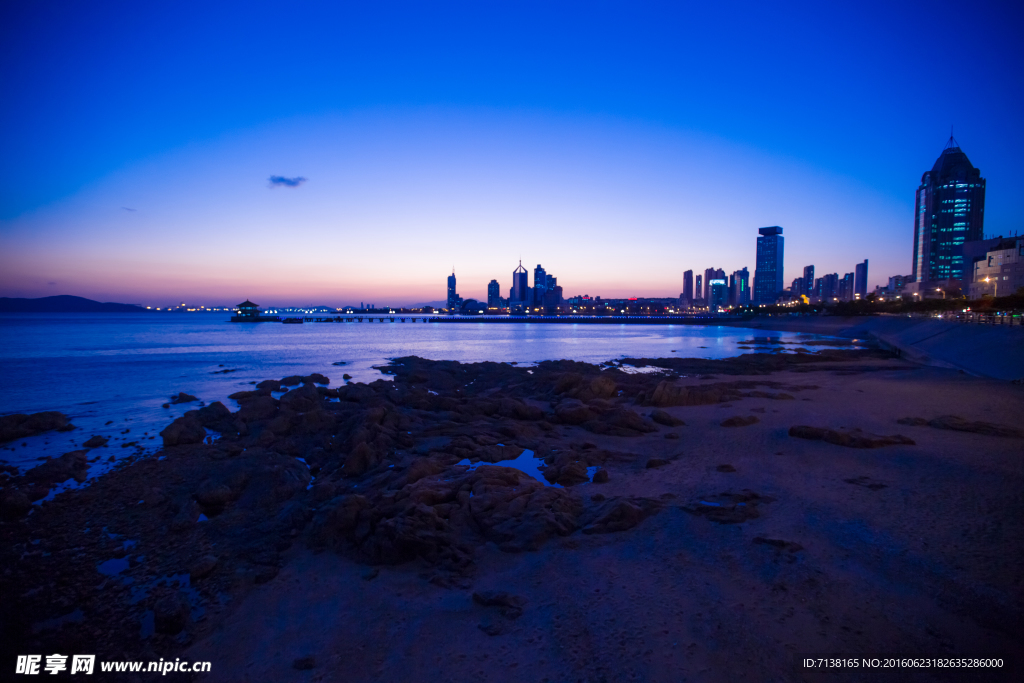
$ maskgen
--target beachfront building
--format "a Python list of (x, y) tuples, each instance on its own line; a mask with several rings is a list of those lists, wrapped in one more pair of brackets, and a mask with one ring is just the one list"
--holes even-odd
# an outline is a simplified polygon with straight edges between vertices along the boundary
[[(867, 289), (868, 265), (868, 258), (862, 262), (855, 265), (854, 285), (853, 294), (862, 298), (866, 297)], [(849, 296), (850, 300), (855, 296)]]
[(783, 288), (784, 248), (783, 228), (775, 226), (760, 228), (758, 231), (755, 272), (754, 277), (753, 304), (774, 304)]
[(1015, 237), (1001, 240), (986, 254), (985, 258), (974, 263), (973, 277), (969, 287), (968, 298), (977, 299), (986, 296), (1005, 296), (1016, 293), (1018, 289), (1024, 287), (1024, 237)]
[(912, 273), (915, 282), (920, 284), (915, 289), (936, 288), (927, 283), (970, 280), (970, 264), (965, 264), (961, 248), (965, 242), (982, 239), (986, 182), (952, 136), (931, 170), (924, 173), (916, 195)]

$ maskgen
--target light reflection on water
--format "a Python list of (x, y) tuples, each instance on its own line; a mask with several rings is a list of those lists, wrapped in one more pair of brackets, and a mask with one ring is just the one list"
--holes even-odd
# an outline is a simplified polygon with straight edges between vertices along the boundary
[[(265, 379), (317, 372), (330, 376), (333, 386), (341, 385), (344, 372), (364, 383), (386, 377), (374, 368), (391, 358), (412, 355), (439, 360), (516, 362), (527, 366), (546, 359), (567, 359), (597, 363), (628, 356), (725, 358), (743, 353), (737, 343), (766, 333), (739, 328), (678, 325), (429, 324), (417, 323), (230, 324), (224, 314), (0, 314), (0, 364), (3, 368), (4, 391), (0, 392), (0, 414), (57, 410), (70, 416), (79, 429), (65, 433), (50, 433), (0, 445), (0, 460), (25, 468), (77, 448), (94, 433), (110, 437), (109, 445), (89, 453), (102, 459), (89, 467), (93, 475), (138, 450), (119, 446), (135, 441), (143, 453), (160, 448), (159, 431), (176, 417), (201, 405), (193, 403), (161, 407), (171, 395), (184, 390), (208, 403), (219, 400), (233, 410), (237, 405), (226, 396)], [(815, 338), (811, 335), (775, 334), (771, 337), (786, 341)]]

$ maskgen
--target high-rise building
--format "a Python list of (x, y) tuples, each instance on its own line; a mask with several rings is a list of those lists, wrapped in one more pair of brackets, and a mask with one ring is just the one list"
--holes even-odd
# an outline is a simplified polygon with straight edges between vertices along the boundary
[(703, 275), (697, 274), (695, 280), (695, 292), (700, 300), (706, 301), (703, 294)]
[(839, 277), (836, 272), (831, 274), (824, 274), (821, 279), (821, 289), (820, 296), (823, 301), (830, 302), (837, 298), (839, 293)]
[(545, 269), (539, 263), (534, 270), (534, 286), (533, 290), (534, 296), (534, 303), (543, 305), (545, 300), (545, 292), (547, 288), (547, 275)]
[(488, 308), (501, 308), (500, 284), (496, 279), (492, 279), (488, 285), (487, 294), (487, 302)]
[[(868, 265), (868, 258), (863, 262), (855, 265), (855, 280), (853, 294), (858, 295), (862, 298), (866, 297), (867, 289)], [(851, 299), (855, 297), (850, 296)], [(961, 261), (962, 263), (962, 254)]]
[(815, 269), (813, 265), (804, 266), (802, 282), (805, 288), (800, 292), (794, 292), (794, 294), (804, 294), (810, 296), (811, 291), (814, 281), (814, 273)]
[(847, 273), (841, 278), (839, 282), (838, 297), (844, 301), (849, 301), (854, 299), (855, 287), (854, 273)]
[(708, 304), (711, 311), (714, 311), (724, 307), (728, 304), (729, 292), (728, 283), (725, 278), (716, 278), (709, 281), (709, 297)]
[(683, 290), (681, 298), (683, 299), (682, 305), (687, 306), (692, 304), (694, 292), (694, 275), (692, 270), (686, 270), (683, 275)]
[(458, 307), (459, 304), (456, 283), (456, 277), (453, 269), (452, 274), (447, 279), (447, 309), (451, 311)]
[(805, 284), (804, 278), (800, 277), (793, 280), (791, 286), (790, 291), (794, 298), (798, 298), (800, 296), (806, 294), (807, 288)]
[(743, 269), (735, 271), (729, 276), (729, 304), (733, 306), (746, 306), (750, 304), (749, 275), (749, 270), (745, 267)]
[(514, 271), (512, 275), (513, 283), (510, 293), (510, 303), (526, 303), (529, 292), (528, 281), (528, 271), (522, 267), (520, 260), (519, 266)]
[(974, 167), (952, 136), (930, 171), (924, 173), (916, 195), (913, 260), (913, 275), (915, 283), (942, 280), (962, 280), (967, 274), (961, 250), (963, 242), (982, 239), (986, 180), (980, 176), (980, 170)]
[(753, 303), (758, 304), (770, 304), (775, 302), (783, 287), (784, 247), (783, 228), (776, 226), (760, 228), (758, 232), (755, 273), (754, 280)]

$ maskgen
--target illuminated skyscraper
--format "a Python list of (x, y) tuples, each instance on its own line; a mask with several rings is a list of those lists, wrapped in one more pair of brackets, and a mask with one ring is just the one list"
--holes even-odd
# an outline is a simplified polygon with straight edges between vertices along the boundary
[(500, 308), (501, 306), (500, 285), (498, 281), (493, 278), (488, 285), (487, 296), (487, 303), (489, 308)]
[(447, 279), (447, 309), (451, 311), (458, 307), (459, 304), (456, 283), (456, 277), (453, 268), (453, 272)]
[(775, 302), (783, 288), (784, 248), (783, 228), (775, 226), (758, 229), (759, 235), (757, 241), (756, 262), (754, 278), (753, 297), (753, 304), (770, 304)]
[(697, 275), (695, 281), (695, 293), (699, 299), (704, 300), (703, 289), (703, 275)]
[(966, 274), (962, 248), (964, 241), (982, 240), (986, 180), (980, 177), (980, 170), (974, 167), (952, 136), (930, 171), (923, 174), (916, 196), (913, 262), (913, 278), (916, 283), (941, 280), (962, 280)]

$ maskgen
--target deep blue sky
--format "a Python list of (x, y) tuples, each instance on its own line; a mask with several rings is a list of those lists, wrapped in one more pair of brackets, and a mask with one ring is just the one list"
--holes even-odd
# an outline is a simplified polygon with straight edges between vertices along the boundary
[[(457, 120), (508, 120), (554, 120), (562, 127), (602, 125), (702, 139), (805, 172), (802, 178), (819, 174), (890, 203), (892, 225), (863, 227), (880, 249), (850, 259), (870, 257), (894, 272), (872, 272), (873, 281), (909, 268), (913, 191), (946, 142), (951, 124), (962, 147), (988, 180), (986, 233), (1021, 230), (1024, 175), (1019, 159), (1024, 148), (1024, 22), (1015, 3), (599, 3), (318, 3), (8, 2), (0, 9), (0, 239), (11, 238), (29, 259), (38, 257), (22, 236), (42, 212), (61, 210), (45, 220), (52, 246), (66, 231), (85, 231), (67, 202), (114, 176), (189, 150), (199, 154), (237, 135), (257, 136), (278, 125), (358, 114), (404, 117), (406, 133), (422, 112), (455, 112)], [(716, 264), (714, 254), (703, 252), (681, 266), (698, 269)], [(41, 290), (7, 278), (0, 294)], [(259, 168), (260, 179), (279, 173), (308, 174), (304, 169)], [(546, 258), (540, 249), (524, 249), (527, 262)], [(787, 262), (787, 279), (803, 264)], [(733, 265), (753, 266), (753, 253)], [(782, 221), (776, 212), (756, 224)], [(84, 274), (68, 279), (82, 289)], [(858, 222), (847, 214), (842, 230)], [(60, 265), (46, 278), (62, 278)]]

